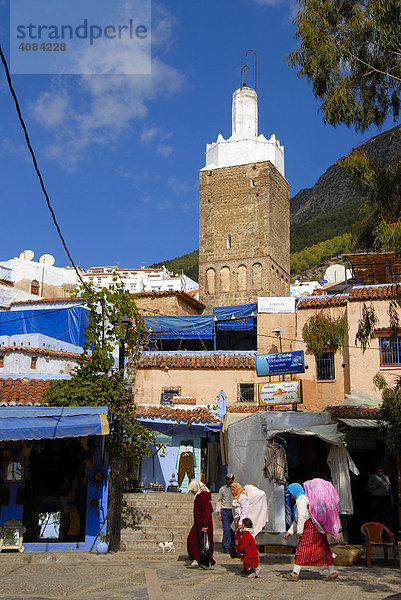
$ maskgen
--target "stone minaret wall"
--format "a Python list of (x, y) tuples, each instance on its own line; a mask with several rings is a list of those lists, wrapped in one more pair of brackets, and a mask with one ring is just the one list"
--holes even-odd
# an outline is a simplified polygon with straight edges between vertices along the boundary
[(206, 306), (206, 313), (210, 312), (213, 306), (238, 304), (256, 301), (259, 296), (289, 296), (290, 278), (290, 212), (288, 183), (269, 160), (247, 164), (210, 169), (205, 168), (200, 171), (199, 270), (200, 299)]

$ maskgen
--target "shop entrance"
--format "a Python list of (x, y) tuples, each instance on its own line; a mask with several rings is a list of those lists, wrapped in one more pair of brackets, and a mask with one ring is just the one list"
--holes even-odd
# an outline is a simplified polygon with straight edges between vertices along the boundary
[(92, 455), (87, 438), (59, 438), (33, 441), (29, 456), (23, 503), (23, 522), (26, 528), (23, 541), (30, 542), (56, 542), (85, 541), (87, 498), (87, 479), (85, 472), (88, 458)]

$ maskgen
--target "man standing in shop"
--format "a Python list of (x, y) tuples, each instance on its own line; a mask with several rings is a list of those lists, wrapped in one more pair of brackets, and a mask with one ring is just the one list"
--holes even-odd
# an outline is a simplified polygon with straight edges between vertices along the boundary
[(390, 480), (386, 474), (385, 476), (383, 467), (379, 465), (375, 474), (370, 475), (367, 486), (367, 490), (370, 496), (370, 500), (371, 520), (385, 525), (391, 527), (392, 523), (392, 501)]
[(225, 484), (219, 489), (216, 507), (218, 514), (219, 521), (221, 521), (223, 529), (222, 550), (223, 553), (228, 553), (231, 545), (234, 544), (234, 532), (231, 528), (231, 524), (233, 520), (232, 507), (233, 498), (230, 487), (234, 480), (235, 479), (233, 474), (227, 474), (225, 478)]

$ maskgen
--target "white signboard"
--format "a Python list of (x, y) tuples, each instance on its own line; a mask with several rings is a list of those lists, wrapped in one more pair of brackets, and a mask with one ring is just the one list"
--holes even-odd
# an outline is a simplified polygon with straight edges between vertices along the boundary
[(302, 402), (301, 387), (301, 381), (297, 380), (298, 381), (288, 381), (269, 383), (259, 383), (258, 389), (259, 391), (259, 406), (267, 406), (279, 404), (287, 404), (300, 403)]
[(258, 297), (258, 313), (295, 313), (295, 297)]

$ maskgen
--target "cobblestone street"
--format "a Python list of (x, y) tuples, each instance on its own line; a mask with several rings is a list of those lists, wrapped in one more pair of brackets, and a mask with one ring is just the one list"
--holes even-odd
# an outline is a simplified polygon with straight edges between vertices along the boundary
[(296, 583), (288, 582), (279, 577), (281, 573), (289, 572), (290, 566), (282, 563), (262, 564), (261, 577), (257, 579), (248, 579), (240, 576), (241, 565), (239, 561), (234, 561), (219, 553), (216, 554), (217, 563), (212, 572), (186, 568), (177, 555), (147, 555), (141, 558), (128, 552), (103, 556), (84, 553), (11, 554), (0, 554), (0, 599), (58, 600), (64, 598), (76, 600), (108, 600), (112, 598), (127, 600), (284, 600), (301, 597), (307, 600), (353, 600), (361, 599), (384, 600), (401, 600), (401, 578), (400, 571), (391, 567), (373, 566), (369, 570), (363, 566), (339, 568), (340, 579), (332, 582), (320, 581), (325, 570), (316, 568), (305, 569), (302, 574), (303, 580)]

